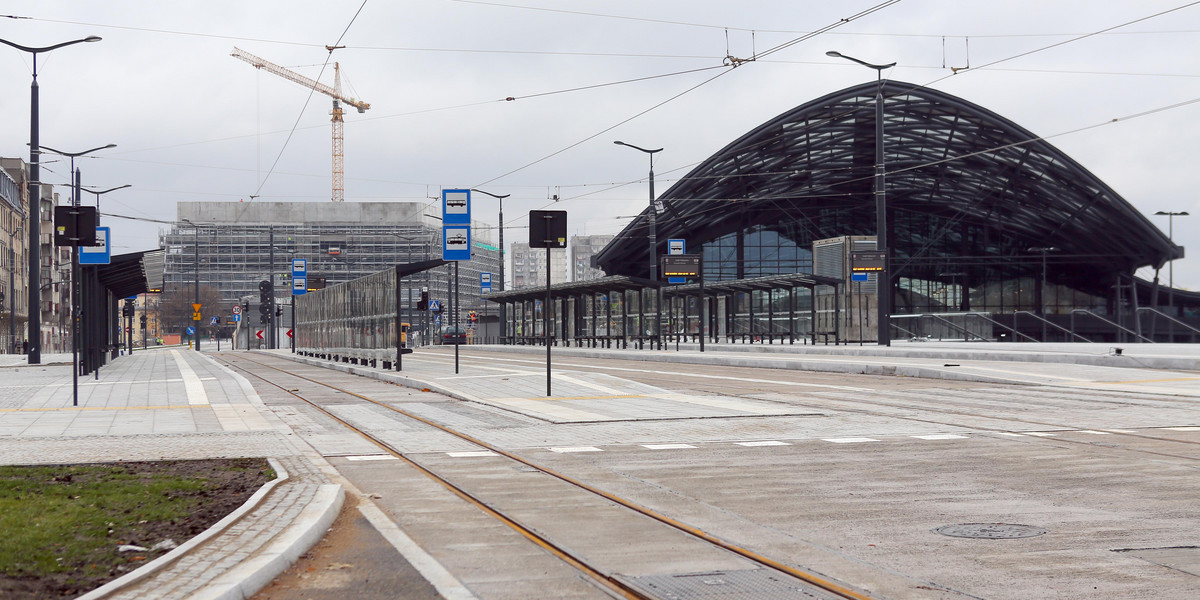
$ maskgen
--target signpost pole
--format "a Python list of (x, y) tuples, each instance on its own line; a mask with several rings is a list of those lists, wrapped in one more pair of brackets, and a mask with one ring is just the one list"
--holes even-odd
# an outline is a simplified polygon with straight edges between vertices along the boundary
[(698, 310), (699, 327), (698, 331), (699, 335), (699, 351), (703, 353), (705, 350), (705, 333), (706, 316), (705, 314), (707, 306), (706, 297), (704, 291), (704, 281), (703, 256), (701, 253), (698, 268), (699, 297)]
[(396, 371), (404, 371), (403, 361), (404, 351), (404, 342), (403, 338), (404, 332), (404, 319), (401, 315), (400, 309), (401, 305), (401, 283), (403, 279), (400, 275), (400, 269), (396, 269)]
[(459, 349), (460, 343), (459, 334), (460, 330), (459, 321), (460, 304), (459, 293), (459, 261), (455, 261), (454, 266), (454, 297), (452, 313), (454, 335), (453, 335), (455, 351), (455, 374), (459, 374)]
[(551, 308), (551, 260), (550, 256), (551, 252), (551, 248), (547, 245), (546, 250), (546, 295), (543, 307), (544, 330), (546, 347), (546, 395), (551, 397), (551, 322), (550, 318)]

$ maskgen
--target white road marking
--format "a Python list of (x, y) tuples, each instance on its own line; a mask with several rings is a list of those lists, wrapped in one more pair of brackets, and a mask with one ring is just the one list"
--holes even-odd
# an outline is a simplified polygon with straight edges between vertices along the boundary
[(735, 443), (738, 445), (749, 447), (781, 446), (791, 445), (785, 442), (771, 440), (769, 441), (761, 441), (739, 442)]
[(992, 432), (997, 435), (1013, 437), (1026, 437), (1022, 434), (1014, 433), (1010, 432)]
[(452, 575), (436, 560), (410, 538), (380, 509), (373, 502), (360, 500), (359, 510), (383, 537), (432, 585), (445, 600), (475, 600), (476, 596), (461, 582)]
[(1139, 433), (1135, 430), (1119, 429), (1110, 429), (1106, 431), (1115, 433), (1119, 433), (1130, 434)]
[(447, 452), (446, 454), (451, 457), (475, 457), (498, 456), (497, 453), (490, 451), (462, 451), (458, 452)]
[(569, 453), (592, 452), (601, 452), (602, 449), (590, 446), (585, 447), (569, 447), (549, 448), (550, 451), (558, 453)]
[(356, 456), (344, 456), (345, 459), (351, 461), (375, 461), (398, 460), (397, 457), (390, 455), (360, 455)]
[(209, 403), (203, 384), (194, 371), (182, 356), (178, 350), (171, 350), (171, 353), (181, 373), (182, 380), (185, 386), (186, 394), (190, 405), (208, 405)]
[(928, 440), (939, 440), (962, 439), (967, 439), (967, 436), (952, 434), (933, 434), (929, 435), (921, 435), (909, 436), (917, 439)]
[(1194, 426), (1184, 426), (1182, 427), (1169, 427), (1164, 429), (1174, 431), (1200, 431), (1200, 427)]
[(697, 447), (689, 444), (650, 444), (641, 446), (647, 449), (656, 450), (683, 449), (689, 449)]
[(1109, 435), (1110, 433), (1106, 431), (1088, 430), (1078, 430), (1078, 433), (1090, 434), (1095, 435)]
[(847, 443), (877, 442), (880, 440), (864, 437), (848, 437), (846, 438), (831, 438), (823, 439), (823, 441), (842, 444)]
[(1043, 437), (1054, 437), (1058, 434), (1051, 433), (1039, 432), (1024, 432), (1024, 435), (1030, 436)]

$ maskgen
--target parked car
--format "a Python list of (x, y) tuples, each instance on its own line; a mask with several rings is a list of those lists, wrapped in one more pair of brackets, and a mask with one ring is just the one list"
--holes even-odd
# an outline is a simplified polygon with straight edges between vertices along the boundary
[(462, 327), (446, 326), (441, 330), (441, 344), (449, 345), (452, 344), (466, 344), (466, 332)]

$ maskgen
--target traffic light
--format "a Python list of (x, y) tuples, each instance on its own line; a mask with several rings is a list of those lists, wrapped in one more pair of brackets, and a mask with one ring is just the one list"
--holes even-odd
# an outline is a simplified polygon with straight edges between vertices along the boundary
[(140, 316), (140, 321), (141, 329), (145, 329), (146, 328), (147, 320), (147, 316), (144, 314)]
[(281, 317), (283, 313), (283, 310), (282, 305), (277, 305), (275, 311), (275, 316), (277, 317)]
[(0, 304), (4, 304), (3, 303), (5, 299), (5, 292), (1, 290), (0, 291)]
[(123, 306), (123, 310), (122, 315), (127, 318), (133, 317), (135, 313), (135, 308), (133, 302), (127, 299)]
[(260, 314), (259, 323), (264, 325), (269, 323), (271, 317), (270, 312), (270, 308), (273, 303), (273, 286), (271, 281), (264, 280), (259, 282), (260, 297), (259, 312)]
[(417, 310), (423, 311), (428, 310), (429, 298), (429, 294), (428, 290), (422, 290), (419, 303), (418, 302)]

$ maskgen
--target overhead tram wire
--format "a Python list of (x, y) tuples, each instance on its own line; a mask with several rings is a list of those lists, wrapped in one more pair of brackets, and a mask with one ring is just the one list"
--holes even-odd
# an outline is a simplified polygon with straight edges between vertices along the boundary
[[(752, 58), (723, 65), (726, 69), (703, 81), (648, 108), (567, 146), (517, 168), (470, 187), (482, 187), (542, 162), (585, 143), (661, 107), (727, 74), (745, 62), (753, 62)], [(897, 3), (902, 0), (887, 0), (875, 6), (821, 28), (815, 32), (807, 34), (769, 49), (755, 57), (769, 55), (838, 27), (840, 27)]]
[[(301, 110), (270, 168), (259, 183), (254, 194), (250, 195), (252, 200), (260, 195), (263, 188), (281, 159), (286, 149), (298, 127), (300, 120), (317, 90), (310, 88)], [(368, 0), (363, 0), (358, 8), (335, 43), (329, 46), (325, 46), (327, 50), (327, 56), (315, 80), (319, 81), (325, 71), (332, 56), (333, 51), (337, 48), (361, 13)], [(245, 207), (243, 212), (249, 208)]]
[[(12, 20), (24, 20), (159, 34), (307, 47), (323, 48), (325, 44), (286, 40), (228, 35), (187, 31), (116, 25), (110, 24), (6, 14), (0, 17)], [(555, 55), (670, 58), (711, 58), (699, 56), (675, 55), (532, 51), (494, 50), (384, 46), (346, 46), (354, 50), (428, 52), (492, 53)], [(616, 19), (755, 33), (801, 34), (812, 33), (804, 31), (738, 27), (734, 26), (694, 23), (595, 13), (588, 13), (538, 7), (530, 7), (481, 2), (473, 2), (479, 4)], [(1000, 34), (922, 33), (854, 32), (830, 32), (829, 35), (873, 37), (924, 38), (934, 39), (947, 38), (999, 38), (1068, 37), (1083, 35), (1075, 32), (1017, 33)], [(1173, 30), (1116, 32), (1105, 32), (1099, 35), (1192, 35), (1200, 32), (1200, 30)], [(463, 2), (468, 0), (451, 0)]]
[[(474, 102), (446, 107), (433, 108), (394, 114), (363, 118), (358, 121), (367, 121), (400, 117), (473, 107), (518, 99), (529, 98), (597, 88), (614, 85), (643, 81), (651, 79), (691, 73), (708, 69), (721, 68), (714, 66), (653, 76), (632, 79), (567, 89), (519, 96), (511, 96), (501, 99)], [(134, 152), (154, 151), (158, 150), (184, 146), (235, 140), (258, 136), (263, 134), (257, 133), (240, 136), (232, 136), (218, 139), (189, 142), (136, 150), (125, 150), (116, 154), (126, 154)], [(1200, 75), (1178, 74), (1160, 74), (1152, 73), (1148, 74), (1130, 73), (1097, 73), (1070, 71), (1045, 71), (1052, 72), (1110, 75), (1139, 75), (1185, 77), (1200, 77)], [(808, 64), (812, 61), (779, 61), (763, 60), (763, 57), (774, 50), (769, 50), (757, 55), (753, 60), (772, 63)], [(289, 136), (299, 129), (314, 129), (323, 127), (327, 125), (315, 125), (304, 127), (298, 127), (298, 122), (292, 129), (267, 132), (266, 135), (271, 135), (288, 132)], [(716, 57), (685, 56), (685, 57), (662, 55), (634, 55), (612, 54), (599, 54), (599, 56), (637, 56), (642, 57), (651, 56), (669, 58), (706, 58), (711, 59)], [(1111, 28), (1104, 30), (1081, 35), (1075, 39), (1081, 39), (1092, 36), (1116, 33)], [(353, 47), (357, 49), (386, 49), (444, 51), (441, 49), (401, 48), (383, 48)], [(146, 30), (148, 31), (164, 33), (179, 33), (185, 35), (204, 36), (208, 34), (202, 34), (183, 32), (174, 32), (163, 30)], [(1015, 56), (981, 66), (975, 67), (969, 70), (977, 70), (1017, 57)], [(297, 45), (320, 46), (316, 44), (306, 44), (268, 40), (257, 40), (272, 43), (287, 43)], [(212, 35), (211, 37), (235, 39), (248, 39), (252, 41), (257, 41), (252, 38), (237, 38), (233, 36), (226, 36)], [(1042, 49), (1064, 44), (1075, 40), (1068, 40)], [(1038, 70), (1031, 70), (1013, 69), (1022, 73), (1026, 71), (1042, 72)], [(534, 54), (559, 54), (556, 53), (528, 52)], [(939, 68), (937, 67), (914, 67), (910, 66), (907, 68)], [(946, 77), (933, 80), (930, 84), (935, 83)], [(1121, 27), (1138, 21), (1133, 21), (1116, 27)], [(870, 34), (884, 36), (897, 34)], [(502, 53), (508, 51), (486, 51), (490, 52), (498, 52)], [(826, 31), (825, 33), (832, 34), (836, 32)], [(30, 18), (9, 16), (11, 18)], [(1046, 34), (1050, 35), (1068, 35), (1066, 34)], [(986, 36), (970, 36), (974, 37), (988, 37)], [(1040, 49), (1025, 54), (1040, 51)], [(1128, 32), (1132, 33), (1144, 33), (1142, 32)], [(327, 61), (323, 67), (327, 65)]]
[[(952, 76), (978, 70), (1025, 56), (1112, 31), (1116, 29), (1158, 17), (1199, 4), (1200, 0), (1106, 28), (1092, 33), (1084, 34), (1072, 39), (1024, 52), (975, 67), (960, 70), (952, 74), (941, 77), (921, 85), (916, 85), (891, 96), (902, 95), (921, 87), (929, 87)], [(807, 124), (802, 128), (763, 139), (748, 140), (747, 144), (759, 145), (780, 139), (786, 135), (793, 135), (797, 132), (817, 130), (829, 123), (845, 117), (860, 109), (851, 108), (844, 112), (834, 115), (815, 123)], [(1101, 126), (1109, 122), (1098, 124), (1037, 139), (1046, 139)], [(1174, 105), (1152, 109), (1152, 112), (1159, 112), (1196, 102), (1193, 100)], [(754, 57), (759, 60), (764, 56), (775, 51), (774, 47)], [(1128, 120), (1142, 115), (1136, 114), (1121, 118), (1121, 120)], [(989, 151), (998, 151), (1004, 147), (998, 147)], [(910, 168), (919, 168), (925, 165), (918, 165)], [(979, 151), (984, 154), (990, 150)], [(954, 160), (951, 158), (944, 161)], [(888, 173), (899, 171), (893, 170)], [(729, 151), (738, 150), (734, 148)]]

